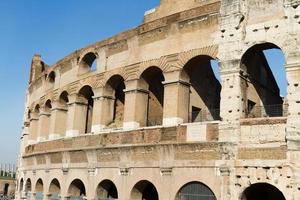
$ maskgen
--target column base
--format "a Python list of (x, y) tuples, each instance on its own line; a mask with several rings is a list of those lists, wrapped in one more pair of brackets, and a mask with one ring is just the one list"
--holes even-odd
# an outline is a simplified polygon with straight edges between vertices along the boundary
[(91, 132), (96, 133), (98, 133), (102, 131), (106, 126), (104, 125), (98, 124), (100, 125), (92, 125), (91, 130)]
[(60, 134), (56, 134), (52, 133), (54, 134), (50, 134), (48, 139), (50, 140), (54, 140), (59, 138), (62, 136)]
[(79, 135), (79, 131), (77, 130), (67, 130), (66, 133), (66, 137), (75, 137)]
[(183, 123), (185, 121), (181, 118), (175, 117), (171, 118), (164, 118), (163, 121), (163, 126), (176, 126)]
[(127, 130), (131, 130), (138, 129), (140, 127), (140, 123), (134, 121), (132, 122), (124, 122), (123, 125), (123, 129)]

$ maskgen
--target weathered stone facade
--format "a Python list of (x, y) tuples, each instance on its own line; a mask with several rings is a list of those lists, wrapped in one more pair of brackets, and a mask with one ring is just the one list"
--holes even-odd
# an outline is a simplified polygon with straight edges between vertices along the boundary
[[(191, 183), (201, 183), (217, 200), (252, 200), (266, 192), (262, 199), (300, 200), (300, 12), (300, 0), (161, 0), (160, 6), (146, 13), (143, 24), (138, 27), (76, 51), (51, 66), (44, 63), (38, 54), (33, 57), (27, 95), (18, 172), (17, 198), (41, 195), (46, 199), (54, 198), (54, 194), (64, 199), (80, 196), (90, 199), (118, 198), (122, 200), (145, 199), (180, 200), (183, 188)], [(282, 50), (286, 59), (285, 69), (288, 82), (286, 99), (281, 99), (279, 89), (262, 51), (273, 48)], [(219, 82), (212, 71), (211, 60), (218, 60), (221, 77)], [(97, 65), (93, 71), (93, 62)]]

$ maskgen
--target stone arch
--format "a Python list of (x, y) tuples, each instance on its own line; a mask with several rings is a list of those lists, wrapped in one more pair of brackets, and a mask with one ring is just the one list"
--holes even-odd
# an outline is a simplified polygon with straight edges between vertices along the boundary
[(104, 96), (108, 96), (108, 102), (110, 98), (111, 99), (109, 105), (108, 105), (110, 109), (107, 111), (109, 111), (108, 116), (110, 116), (109, 122), (110, 123), (106, 125), (111, 128), (115, 128), (122, 127), (123, 125), (124, 116), (125, 96), (125, 91), (124, 93), (125, 87), (124, 78), (120, 75), (119, 74), (115, 74), (108, 79), (104, 87)]
[(217, 73), (212, 65), (213, 58), (209, 56), (203, 55), (198, 55), (191, 58), (184, 66), (181, 73), (181, 79), (188, 82), (190, 86), (189, 107), (189, 122), (211, 121), (220, 119), (220, 95), (222, 87), (220, 83), (220, 77), (217, 77)]
[(92, 123), (92, 119), (94, 102), (93, 98), (94, 94), (92, 87), (88, 85), (85, 85), (80, 89), (78, 93), (79, 97), (83, 99), (85, 105), (83, 110), (84, 118), (83, 117), (84, 129), (84, 133), (90, 133), (91, 131)]
[(84, 183), (79, 179), (74, 179), (70, 184), (68, 188), (68, 194), (71, 198), (69, 199), (72, 199), (72, 197), (75, 199), (79, 197), (79, 198), (85, 196), (86, 196), (86, 189)]
[(42, 200), (43, 198), (44, 185), (42, 180), (40, 177), (36, 182), (34, 191), (35, 193), (35, 199), (37, 200), (41, 199)]
[[(286, 114), (285, 111), (286, 109), (284, 103), (285, 99), (280, 95), (280, 84), (282, 89), (286, 89), (287, 85), (285, 67), (278, 68), (280, 67), (276, 62), (276, 69), (272, 70), (272, 66), (270, 66), (272, 60), (268, 59), (266, 55), (266, 51), (276, 49), (280, 50), (281, 54), (285, 58), (284, 54), (280, 47), (272, 43), (265, 42), (267, 43), (262, 43), (256, 44), (247, 49), (241, 58), (241, 68), (243, 71), (244, 82), (242, 90), (244, 91), (243, 97), (244, 101), (245, 113), (246, 117), (269, 117), (282, 116)], [(282, 70), (282, 73), (276, 77), (274, 74), (275, 70)]]
[(114, 199), (118, 199), (118, 191), (116, 185), (110, 180), (106, 179), (102, 181), (98, 184), (96, 191), (96, 199), (109, 199), (113, 200)]
[(32, 190), (32, 185), (31, 180), (32, 179), (28, 178), (25, 183), (25, 191), (26, 199), (30, 199), (30, 197)]
[(61, 189), (60, 182), (59, 183), (58, 179), (54, 178), (55, 179), (52, 179), (49, 186), (48, 193), (51, 197), (51, 199), (59, 199), (61, 193)]
[(276, 187), (268, 183), (256, 183), (251, 185), (244, 190), (241, 195), (240, 200), (285, 200), (285, 198), (282, 192)]
[(196, 181), (192, 181), (192, 182), (187, 183), (180, 188), (176, 195), (175, 200), (179, 200), (192, 199), (211, 200), (216, 200), (216, 197), (212, 190), (206, 185), (200, 182)]
[(94, 52), (89, 52), (85, 54), (79, 61), (79, 73), (81, 74), (91, 71), (96, 71), (97, 67), (97, 62), (98, 54)]
[(52, 71), (48, 74), (47, 79), (47, 84), (48, 88), (49, 88), (53, 87), (55, 83), (56, 75), (55, 71)]
[(4, 196), (8, 196), (10, 194), (8, 193), (9, 191), (10, 184), (9, 183), (5, 183), (4, 186), (3, 190), (3, 194)]
[(24, 183), (24, 179), (22, 177), (19, 182), (19, 191), (23, 191)]
[(135, 184), (131, 191), (130, 198), (132, 200), (145, 200), (143, 199), (149, 200), (147, 199), (155, 200), (159, 200), (159, 195), (157, 190), (153, 183), (149, 182), (151, 181), (144, 180), (142, 180)]
[(218, 60), (217, 56), (218, 52), (218, 48), (217, 45), (213, 45), (208, 47), (203, 48), (195, 49), (181, 53), (179, 55), (179, 59), (178, 57), (179, 62), (179, 66), (183, 67), (184, 66), (193, 58), (194, 58), (198, 56), (206, 56), (210, 57), (215, 60)]
[(30, 128), (30, 132), (29, 139), (32, 141), (36, 141), (38, 138), (39, 132), (38, 134), (39, 124), (40, 107), (40, 105), (38, 104), (36, 104), (33, 109), (33, 112), (31, 112), (30, 125), (29, 130)]
[(155, 66), (151, 66), (144, 70), (142, 74), (140, 76), (141, 81), (143, 81), (146, 86), (148, 90), (148, 95), (147, 112), (146, 117), (147, 115), (147, 126), (151, 126), (160, 125), (162, 124), (163, 116), (164, 94), (164, 88), (163, 83), (165, 80), (165, 76), (164, 78), (163, 72), (160, 68)]

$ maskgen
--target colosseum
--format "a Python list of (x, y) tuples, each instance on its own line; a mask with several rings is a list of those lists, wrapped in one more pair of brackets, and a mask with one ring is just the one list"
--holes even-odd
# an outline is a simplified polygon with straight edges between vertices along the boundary
[[(50, 66), (43, 62), (39, 54), (33, 56), (26, 99), (17, 176), (17, 190), (16, 195), (18, 199), (38, 199), (143, 200), (300, 200), (300, 5), (300, 0), (161, 0), (159, 7), (146, 11), (142, 23), (137, 27), (77, 50)], [(269, 49), (281, 50), (285, 62), (282, 67), (287, 80), (285, 97), (280, 95), (280, 89), (264, 53)]]

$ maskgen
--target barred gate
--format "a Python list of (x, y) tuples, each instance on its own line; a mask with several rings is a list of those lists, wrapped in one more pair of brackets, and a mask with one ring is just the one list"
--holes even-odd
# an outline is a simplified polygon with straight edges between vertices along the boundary
[(201, 183), (197, 182), (192, 182), (187, 184), (181, 188), (177, 195), (176, 200), (216, 200), (216, 198), (212, 191), (205, 185)]

